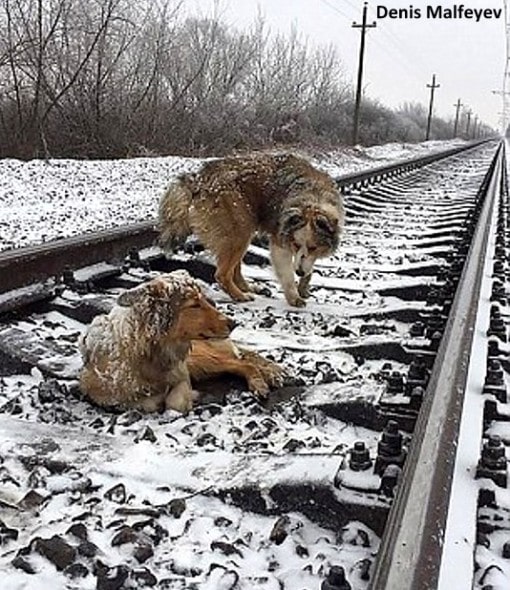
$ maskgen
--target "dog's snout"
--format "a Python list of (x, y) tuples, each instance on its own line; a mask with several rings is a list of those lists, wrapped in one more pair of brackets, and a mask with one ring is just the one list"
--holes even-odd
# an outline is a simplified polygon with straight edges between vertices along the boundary
[(304, 277), (306, 273), (304, 271), (302, 268), (297, 268), (296, 270), (296, 274), (300, 277)]
[(238, 323), (234, 320), (232, 318), (228, 318), (227, 323), (229, 330), (232, 331), (237, 327)]

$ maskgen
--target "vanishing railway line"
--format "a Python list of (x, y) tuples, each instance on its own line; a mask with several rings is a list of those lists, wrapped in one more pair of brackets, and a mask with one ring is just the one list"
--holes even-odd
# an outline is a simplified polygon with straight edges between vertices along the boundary
[[(347, 230), (339, 253), (317, 267), (311, 299), (303, 311), (286, 306), (270, 271), (263, 241), (249, 248), (246, 276), (264, 284), (268, 293), (250, 304), (233, 304), (212, 283), (213, 265), (195, 242), (168, 261), (153, 244), (156, 234), (150, 223), (0, 253), (0, 505), (0, 565), (17, 576), (42, 576), (40, 559), (47, 559), (74, 588), (87, 588), (96, 577), (98, 588), (157, 586), (163, 588), (306, 588), (398, 590), (506, 587), (510, 578), (510, 493), (507, 480), (506, 445), (510, 444), (510, 412), (506, 392), (509, 364), (507, 295), (508, 197), (504, 144), (492, 141), (338, 179), (346, 202)], [(118, 291), (139, 284), (153, 273), (183, 267), (206, 282), (220, 307), (239, 322), (233, 337), (280, 362), (289, 372), (288, 382), (262, 407), (233, 379), (207, 384), (201, 404), (188, 416), (109, 414), (82, 401), (76, 386), (78, 334), (95, 315), (109, 309)], [(88, 532), (86, 539), (76, 540), (77, 522)], [(79, 550), (85, 540), (95, 546)], [(186, 560), (182, 547), (195, 556)]]

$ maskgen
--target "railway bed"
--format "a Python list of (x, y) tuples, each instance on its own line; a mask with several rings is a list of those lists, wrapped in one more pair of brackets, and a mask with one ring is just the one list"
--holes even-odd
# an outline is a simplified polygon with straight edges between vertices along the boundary
[[(507, 478), (507, 447), (510, 443), (509, 364), (507, 292), (508, 192), (503, 143), (489, 140), (444, 154), (337, 179), (346, 203), (346, 231), (338, 254), (319, 263), (312, 282), (312, 295), (305, 309), (289, 308), (273, 278), (264, 241), (253, 243), (246, 258), (246, 276), (265, 287), (254, 303), (233, 304), (212, 282), (214, 268), (208, 254), (193, 240), (169, 260), (153, 244), (155, 233), (151, 223), (0, 253), (0, 391), (0, 563), (13, 589), (30, 582), (32, 588), (164, 588), (335, 589), (505, 588), (510, 581), (510, 495)], [(184, 267), (201, 280), (220, 308), (239, 323), (232, 338), (283, 364), (288, 374), (285, 384), (261, 404), (233, 377), (205, 383), (200, 402), (187, 417), (171, 412), (152, 416), (130, 411), (113, 415), (82, 400), (77, 383), (80, 361), (76, 346), (79, 334), (96, 314), (108, 311), (119, 292), (162, 272)]]

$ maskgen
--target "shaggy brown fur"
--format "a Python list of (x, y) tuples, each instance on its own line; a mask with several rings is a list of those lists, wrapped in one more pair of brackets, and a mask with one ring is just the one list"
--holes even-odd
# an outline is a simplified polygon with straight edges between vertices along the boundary
[[(303, 306), (315, 260), (331, 254), (337, 247), (344, 217), (342, 202), (334, 181), (325, 173), (314, 168), (305, 160), (292, 155), (257, 154), (249, 157), (227, 158), (206, 163), (199, 173), (182, 176), (168, 188), (160, 203), (159, 216), (160, 241), (163, 247), (171, 250), (192, 232), (213, 252), (217, 260), (216, 280), (234, 300), (243, 301), (252, 299), (251, 289), (241, 274), (241, 262), (255, 232), (259, 231), (269, 235), (273, 266), (290, 305)], [(295, 284), (294, 271), (301, 279), (299, 285)]]
[(79, 343), (84, 363), (80, 378), (81, 389), (92, 401), (102, 406), (139, 409), (150, 411), (171, 408), (184, 412), (191, 409), (193, 400), (190, 378), (199, 379), (229, 372), (244, 376), (252, 389), (261, 394), (267, 393), (269, 385), (275, 384), (282, 373), (277, 366), (262, 358), (244, 359), (227, 338), (234, 323), (217, 310), (206, 298), (195, 281), (185, 271), (177, 271), (157, 278), (122, 294), (109, 314), (96, 317)]

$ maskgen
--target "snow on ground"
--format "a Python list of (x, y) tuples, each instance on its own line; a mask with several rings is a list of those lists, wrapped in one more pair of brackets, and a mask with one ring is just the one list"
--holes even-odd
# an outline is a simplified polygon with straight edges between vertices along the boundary
[[(196, 170), (203, 163), (200, 158), (169, 157), (137, 158), (118, 160), (39, 160), (23, 161), (11, 159), (0, 160), (0, 251), (20, 247), (150, 219), (156, 216), (159, 199), (168, 183), (180, 173)], [(455, 145), (458, 141), (440, 142), (432, 141), (419, 144), (391, 144), (366, 148), (357, 147), (327, 152), (308, 153), (312, 162), (334, 176), (345, 174), (424, 154)]]
[[(427, 264), (436, 259), (413, 243), (420, 224), (429, 225), (435, 216), (434, 199), (441, 200), (444, 195), (430, 191), (428, 204), (412, 203), (397, 214), (412, 221), (405, 237), (391, 228), (400, 222), (396, 212), (390, 221), (370, 212), (364, 227), (353, 221), (344, 237), (342, 251), (318, 265), (312, 300), (304, 310), (289, 310), (269, 268), (247, 267), (247, 278), (263, 281), (270, 293), (248, 304), (234, 305), (214, 285), (211, 289), (222, 310), (243, 323), (234, 335), (242, 343), (285, 363), (313, 392), (304, 403), (294, 398), (270, 411), (259, 405), (248, 392), (226, 393), (228, 405), (204, 404), (187, 417), (168, 412), (160, 416), (112, 415), (58, 389), (46, 391), (40, 372), (0, 379), (0, 567), (4, 572), (0, 587), (10, 590), (110, 590), (124, 575), (129, 576), (126, 588), (148, 587), (156, 573), (160, 590), (280, 590), (282, 582), (286, 588), (317, 590), (331, 564), (344, 565), (354, 590), (365, 590), (367, 583), (360, 572), (377, 552), (378, 538), (370, 528), (354, 520), (344, 527), (321, 526), (297, 510), (289, 510), (288, 535), (280, 545), (270, 539), (277, 517), (239, 509), (230, 498), (213, 497), (209, 491), (252, 482), (264, 493), (272, 484), (301, 481), (327, 484), (352, 443), (362, 437), (373, 455), (379, 434), (343, 423), (320, 412), (313, 406), (336, 399), (377, 399), (383, 387), (377, 377), (380, 362), (368, 360), (360, 366), (340, 348), (343, 334), (359, 335), (361, 341), (401, 342), (409, 326), (373, 317), (364, 336), (367, 320), (359, 316), (408, 305), (394, 297), (381, 297), (376, 286), (412, 285), (415, 277), (395, 277), (394, 269), (402, 265)], [(154, 217), (163, 187), (177, 174), (198, 168), (202, 160), (169, 157), (108, 161), (0, 161), (0, 251)], [(335, 176), (452, 146), (450, 142), (415, 145), (394, 145), (309, 154), (317, 164)], [(69, 351), (66, 377), (77, 370), (76, 341), (80, 326), (66, 319), (61, 325), (58, 313), (18, 321), (16, 328), (39, 340), (53, 339)], [(78, 553), (78, 559), (65, 574), (42, 557), (49, 548), (33, 537), (49, 539), (58, 534), (63, 554)], [(38, 491), (41, 504), (20, 511), (17, 506), (29, 489)], [(88, 298), (65, 290), (56, 303), (71, 304), (70, 298)], [(19, 542), (13, 543), (9, 526), (19, 531)], [(270, 509), (274, 501), (267, 491), (262, 498)], [(109, 566), (101, 575), (96, 573), (98, 561)], [(452, 201), (465, 195), (452, 189)], [(173, 511), (177, 504), (185, 510), (177, 517)], [(465, 179), (480, 172), (465, 170)], [(36, 572), (28, 575), (22, 567), (33, 568)], [(443, 190), (449, 190), (449, 179), (445, 177)], [(38, 550), (25, 551), (34, 542)]]

